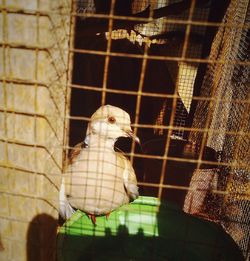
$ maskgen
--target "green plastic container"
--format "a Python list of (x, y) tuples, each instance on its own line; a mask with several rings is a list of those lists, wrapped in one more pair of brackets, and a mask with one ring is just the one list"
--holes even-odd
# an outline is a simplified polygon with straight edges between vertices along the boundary
[(176, 207), (168, 203), (161, 203), (158, 199), (150, 197), (140, 197), (128, 205), (123, 206), (110, 214), (108, 219), (104, 216), (96, 217), (96, 225), (94, 225), (88, 216), (79, 210), (61, 227), (58, 234), (57, 247), (57, 254), (58, 260), (76, 261), (85, 260), (112, 260), (116, 261), (129, 260), (192, 260), (206, 260), (211, 261), (215, 260), (236, 261), (244, 260), (242, 255), (236, 244), (228, 234), (217, 224), (200, 219), (187, 214)]

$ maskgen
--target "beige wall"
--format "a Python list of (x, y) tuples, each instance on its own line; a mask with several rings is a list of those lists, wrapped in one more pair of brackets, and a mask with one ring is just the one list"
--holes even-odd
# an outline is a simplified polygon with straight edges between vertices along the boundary
[[(70, 1), (66, 0), (51, 1), (47, 0), (25, 0), (19, 1), (8, 0), (0, 2), (0, 29), (0, 167), (0, 260), (48, 260), (52, 259), (53, 248), (58, 205), (58, 190), (62, 165), (64, 126), (64, 117), (67, 79), (70, 5)], [(48, 250), (48, 243), (52, 248)]]

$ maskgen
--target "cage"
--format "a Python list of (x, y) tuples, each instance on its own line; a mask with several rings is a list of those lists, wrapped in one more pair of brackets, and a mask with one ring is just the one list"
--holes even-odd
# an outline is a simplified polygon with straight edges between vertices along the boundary
[[(2, 0), (0, 20), (0, 181), (0, 260), (242, 260), (248, 260), (250, 256), (250, 181), (249, 156), (250, 116), (249, 84), (250, 8), (248, 0), (106, 0), (60, 0), (54, 1), (42, 0)], [(104, 217), (97, 217), (97, 226), (93, 225), (87, 216), (78, 210), (65, 224), (59, 224), (59, 193), (62, 175), (70, 164), (70, 158), (75, 149), (81, 150), (91, 116), (99, 107), (106, 104), (120, 107), (130, 115), (134, 133), (141, 139), (141, 146), (126, 138), (119, 138), (115, 144), (115, 151), (122, 152), (133, 165), (138, 183), (140, 197), (132, 203), (125, 205), (111, 213), (108, 220)]]

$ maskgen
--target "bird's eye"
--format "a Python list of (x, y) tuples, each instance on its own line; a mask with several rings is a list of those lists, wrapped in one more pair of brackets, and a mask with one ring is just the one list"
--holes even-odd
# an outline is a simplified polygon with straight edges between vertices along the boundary
[(111, 115), (108, 119), (108, 122), (112, 124), (114, 124), (116, 121), (117, 120), (113, 117)]

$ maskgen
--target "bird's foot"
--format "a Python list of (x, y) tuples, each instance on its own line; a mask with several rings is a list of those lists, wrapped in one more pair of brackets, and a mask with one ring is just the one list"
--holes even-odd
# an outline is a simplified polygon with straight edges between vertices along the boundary
[(88, 214), (88, 216), (91, 220), (94, 225), (96, 225), (96, 216), (92, 214)]
[(108, 219), (110, 215), (110, 211), (109, 213), (105, 214), (106, 218), (107, 219)]

